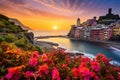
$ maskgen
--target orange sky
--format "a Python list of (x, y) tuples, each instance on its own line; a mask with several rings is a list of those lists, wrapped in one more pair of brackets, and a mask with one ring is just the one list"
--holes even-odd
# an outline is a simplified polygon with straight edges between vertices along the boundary
[[(31, 29), (36, 30), (53, 30), (54, 26), (57, 26), (57, 30), (69, 30), (70, 29), (72, 24), (76, 24), (76, 21), (77, 17), (71, 17), (67, 16), (69, 17), (53, 14), (48, 14), (50, 13), (42, 15), (38, 14), (34, 13), (36, 14), (23, 15), (17, 14), (16, 13), (12, 14), (10, 11), (10, 13), (8, 12), (4, 12), (2, 13), (9, 17), (18, 19), (20, 21), (25, 25), (30, 27)], [(82, 19), (82, 20), (86, 21), (83, 19)]]
[(38, 30), (36, 29), (43, 30), (53, 30), (54, 26), (57, 26), (57, 30), (66, 30), (70, 29), (71, 22), (73, 25), (74, 21), (75, 20), (62, 18), (57, 17), (59, 18), (53, 17), (44, 18), (40, 17), (40, 18), (35, 17), (33, 18), (21, 18), (20, 20), (23, 24), (27, 24), (26, 25), (31, 27), (33, 29)]
[[(118, 9), (117, 9), (119, 5), (113, 5), (114, 2), (114, 4), (120, 2), (114, 1), (115, 2), (104, 0), (92, 0), (94, 1), (86, 0), (0, 0), (0, 13), (1, 13), (9, 17), (18, 19), (19, 20), (25, 25), (30, 27), (31, 29), (38, 30), (54, 30), (54, 26), (58, 27), (55, 29), (60, 30), (68, 30), (70, 29), (72, 24), (76, 24), (76, 21), (79, 16), (82, 22), (86, 20), (94, 17), (95, 16), (105, 15), (107, 13), (107, 9), (111, 7), (111, 6), (115, 8), (115, 12), (118, 12)], [(107, 5), (103, 4), (107, 1)]]

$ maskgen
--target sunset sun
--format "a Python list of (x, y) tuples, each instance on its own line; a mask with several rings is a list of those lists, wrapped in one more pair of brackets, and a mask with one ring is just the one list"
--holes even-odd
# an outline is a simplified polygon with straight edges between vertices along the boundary
[(58, 29), (58, 26), (53, 26), (53, 29), (56, 30)]

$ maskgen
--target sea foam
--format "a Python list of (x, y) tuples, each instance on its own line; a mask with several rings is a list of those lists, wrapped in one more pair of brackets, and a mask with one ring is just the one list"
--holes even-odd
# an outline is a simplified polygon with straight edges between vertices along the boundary
[(116, 55), (120, 56), (120, 50), (119, 49), (114, 47), (110, 47)]

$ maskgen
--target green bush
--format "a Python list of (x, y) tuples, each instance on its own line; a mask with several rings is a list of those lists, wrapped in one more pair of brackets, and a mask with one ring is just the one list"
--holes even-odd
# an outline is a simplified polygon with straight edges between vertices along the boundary
[(0, 38), (0, 42), (4, 41), (4, 39), (1, 35)]
[(41, 55), (43, 53), (41, 48), (37, 46), (35, 46), (34, 49), (35, 50), (39, 52)]
[(1, 27), (5, 26), (3, 22), (4, 21), (0, 21), (0, 27)]
[(26, 40), (25, 38), (22, 38), (20, 39), (16, 41), (15, 40), (15, 45), (18, 47), (24, 49), (22, 50), (27, 50), (31, 49), (32, 50), (33, 49), (33, 45)]
[(25, 39), (23, 38), (20, 39), (15, 42), (16, 47), (17, 46), (23, 48), (26, 44), (25, 43)]
[(13, 42), (17, 40), (17, 37), (16, 36), (12, 34), (7, 34), (9, 35), (5, 36), (5, 41), (9, 42)]

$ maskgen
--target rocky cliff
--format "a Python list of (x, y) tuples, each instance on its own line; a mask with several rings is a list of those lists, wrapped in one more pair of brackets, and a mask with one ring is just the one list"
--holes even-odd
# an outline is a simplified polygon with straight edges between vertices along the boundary
[(25, 33), (25, 35), (33, 45), (34, 43), (34, 36), (33, 32), (29, 32)]

